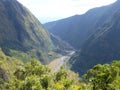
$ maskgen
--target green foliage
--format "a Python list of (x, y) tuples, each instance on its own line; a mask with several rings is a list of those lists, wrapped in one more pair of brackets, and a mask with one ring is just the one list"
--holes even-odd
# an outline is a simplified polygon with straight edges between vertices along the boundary
[(70, 88), (76, 88), (76, 90), (79, 90), (80, 86), (79, 87), (80, 83), (76, 80), (76, 82), (72, 82), (75, 81), (75, 76), (77, 79), (77, 75), (74, 75), (72, 78), (72, 73), (69, 71), (64, 70), (63, 66), (59, 71), (54, 73), (52, 72), (51, 71), (48, 66), (45, 66), (43, 65), (38, 61), (34, 59), (24, 65), (24, 67), (19, 67), (14, 73), (15, 77), (8, 83), (8, 90), (17, 90), (15, 89), (20, 90), (70, 90)]
[(103, 65), (99, 64), (93, 67), (92, 69), (88, 70), (87, 74), (84, 75), (84, 80), (85, 78), (86, 82), (91, 84), (92, 88), (92, 90), (118, 90), (120, 89), (119, 85), (120, 86), (119, 82), (120, 78), (119, 80), (120, 76), (120, 66), (119, 68), (120, 64), (120, 61), (115, 61), (110, 64), (105, 64)]
[[(19, 60), (15, 59), (16, 58), (6, 56), (1, 50), (0, 55), (0, 67), (2, 67), (4, 71), (3, 72), (1, 68), (0, 76), (0, 89), (5, 90), (120, 90), (120, 61), (114, 61), (110, 64), (105, 64), (103, 65), (99, 64), (95, 66), (86, 73), (83, 78), (80, 79), (77, 74), (74, 73), (68, 70), (65, 70), (64, 67), (61, 67), (59, 71), (55, 72), (52, 72), (48, 66), (43, 65), (37, 60), (33, 58), (31, 61), (24, 64), (19, 62)], [(4, 72), (8, 72), (6, 74), (10, 77), (9, 81), (6, 81), (5, 78), (7, 77), (1, 77), (1, 75), (4, 75)]]
[(57, 72), (55, 80), (58, 81), (64, 79), (66, 79), (68, 75), (66, 74), (68, 74), (67, 71), (65, 71), (62, 67), (59, 72)]

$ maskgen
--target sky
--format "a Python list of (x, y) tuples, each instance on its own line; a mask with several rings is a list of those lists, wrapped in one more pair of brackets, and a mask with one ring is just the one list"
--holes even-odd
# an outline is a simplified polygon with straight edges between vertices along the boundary
[(26, 7), (39, 19), (41, 23), (44, 23), (57, 20), (68, 17), (78, 14), (82, 14), (86, 12), (87, 11), (92, 8), (99, 7), (111, 4), (117, 0), (17, 0), (21, 3)]

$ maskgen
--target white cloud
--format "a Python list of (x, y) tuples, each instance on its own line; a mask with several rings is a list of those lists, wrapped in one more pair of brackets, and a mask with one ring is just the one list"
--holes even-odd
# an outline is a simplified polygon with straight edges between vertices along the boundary
[(117, 0), (101, 0), (103, 1), (99, 0), (17, 0), (20, 2), (28, 8), (29, 8), (32, 13), (38, 18), (41, 20), (39, 21), (45, 22), (58, 19), (68, 17), (76, 14), (80, 14), (85, 12), (89, 9), (94, 7), (98, 7), (100, 6), (109, 4), (114, 2)]

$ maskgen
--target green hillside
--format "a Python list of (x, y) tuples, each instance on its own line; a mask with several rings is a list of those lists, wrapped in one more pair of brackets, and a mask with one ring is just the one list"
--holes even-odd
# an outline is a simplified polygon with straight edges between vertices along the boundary
[[(13, 72), (16, 72), (14, 71), (18, 68), (16, 67), (23, 66), (23, 62), (20, 61), (22, 60), (19, 60), (13, 57), (6, 56), (0, 48), (0, 81), (1, 79), (1, 78), (5, 80), (6, 81), (8, 81), (13, 78)], [(3, 74), (3, 75), (2, 76), (2, 74)]]
[(113, 14), (115, 13), (115, 11), (119, 9), (119, 3), (115, 3), (117, 2), (114, 3), (110, 5), (105, 6), (96, 8), (94, 8), (88, 11), (84, 14), (80, 15), (77, 15), (63, 19), (51, 22), (45, 23), (44, 25), (48, 30), (49, 31), (55, 35), (59, 36), (61, 39), (66, 41), (67, 42), (76, 49), (77, 49), (77, 50), (81, 48), (85, 42), (91, 35), (92, 34), (96, 32), (98, 30), (95, 28), (102, 27), (100, 26), (104, 24), (104, 22), (108, 22)]
[(75, 73), (70, 71), (71, 70), (65, 70), (64, 67), (60, 67), (62, 68), (56, 72), (52, 72), (48, 66), (42, 65), (39, 61), (34, 59), (24, 64), (18, 60), (12, 57), (6, 56), (0, 49), (0, 89), (3, 90), (120, 90), (120, 61), (113, 61), (112, 63), (103, 65), (99, 64), (95, 66), (88, 70), (86, 74), (82, 77), (81, 78), (76, 74)]
[[(119, 22), (120, 16), (120, 9), (116, 9), (115, 12), (107, 22), (104, 22), (104, 24), (96, 30), (98, 31), (92, 35), (91, 36), (85, 43), (80, 51), (75, 54), (72, 58), (69, 63), (72, 65), (72, 69), (77, 72), (79, 72), (79, 74), (83, 74), (90, 68), (99, 63), (103, 64), (104, 63), (108, 63), (112, 61), (113, 60), (120, 60), (120, 41), (119, 43), (120, 39), (120, 20)], [(115, 5), (119, 5), (120, 3), (118, 0)]]
[(95, 29), (93, 29), (96, 25), (97, 22), (108, 8), (106, 5), (105, 7), (97, 8), (92, 9), (87, 12), (86, 13), (81, 15), (77, 15), (70, 17), (60, 20), (52, 22), (49, 22), (43, 25), (49, 30), (47, 31), (49, 31), (55, 35), (59, 36), (61, 39), (67, 42), (76, 49), (80, 49), (83, 44), (88, 38), (91, 34), (92, 33), (96, 32), (95, 31)]
[[(16, 0), (0, 0), (0, 90), (120, 90), (120, 41), (120, 20), (119, 22), (120, 16), (120, 0), (115, 3), (108, 6), (93, 9), (82, 15), (75, 16), (65, 19), (46, 24), (44, 25), (53, 33), (49, 33), (27, 8), (22, 5)], [(62, 67), (55, 71), (51, 70), (49, 66), (43, 64), (48, 64), (52, 60), (60, 55), (60, 63), (57, 65)], [(77, 49), (75, 53), (70, 60), (66, 60), (63, 58), (67, 59), (73, 54), (68, 51), (70, 50), (74, 50), (74, 48)], [(68, 63), (71, 67), (71, 71), (66, 65), (67, 65), (66, 61), (68, 61)], [(55, 36), (58, 35), (59, 37)], [(61, 40), (64, 39), (65, 41)], [(64, 42), (67, 41), (68, 43)], [(72, 45), (73, 47), (69, 46)], [(119, 61), (112, 61), (117, 60)]]
[[(34, 56), (38, 58), (38, 59), (44, 63), (48, 63), (49, 62), (48, 56), (47, 58), (48, 54), (47, 53), (52, 50), (53, 50), (54, 46), (50, 38), (50, 36), (49, 34), (44, 28), (34, 15), (26, 8), (17, 1), (15, 0), (0, 0), (0, 46), (5, 53), (6, 54), (8, 55), (12, 55), (10, 51), (15, 50), (19, 52), (17, 53), (21, 52), (26, 53), (30, 56), (31, 56), (30, 53), (36, 55), (32, 55)], [(46, 58), (46, 62), (45, 60)], [(10, 49), (12, 50), (9, 50)]]

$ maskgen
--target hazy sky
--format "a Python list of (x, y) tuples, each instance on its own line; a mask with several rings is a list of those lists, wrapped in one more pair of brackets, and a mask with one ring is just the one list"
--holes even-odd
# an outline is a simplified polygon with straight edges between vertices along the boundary
[(112, 3), (116, 1), (117, 0), (17, 0), (20, 2), (30, 10), (39, 20), (43, 23), (56, 20), (59, 19), (68, 17), (74, 15), (78, 14), (82, 14), (84, 13), (91, 8), (98, 7), (105, 5), (111, 4)]

